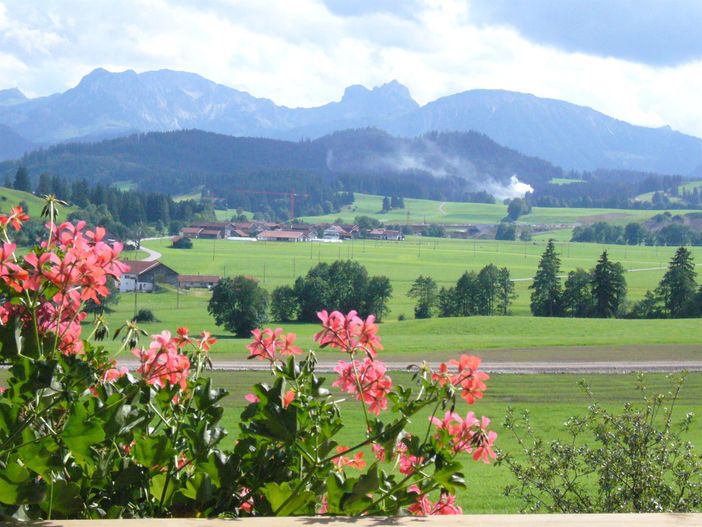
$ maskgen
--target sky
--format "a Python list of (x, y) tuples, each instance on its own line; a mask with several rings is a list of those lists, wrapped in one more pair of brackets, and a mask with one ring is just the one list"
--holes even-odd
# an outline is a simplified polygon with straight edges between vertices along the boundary
[(169, 68), (198, 73), (206, 78), (288, 106), (317, 106), (340, 98), (346, 85), (376, 86), (395, 79), (407, 86), (420, 105), (453, 93), (480, 88), (504, 89), (531, 93), (584, 105), (638, 125), (670, 127), (702, 138), (702, 0), (119, 0), (0, 0), (0, 89), (17, 87), (31, 97), (67, 90), (97, 66), (113, 71)]

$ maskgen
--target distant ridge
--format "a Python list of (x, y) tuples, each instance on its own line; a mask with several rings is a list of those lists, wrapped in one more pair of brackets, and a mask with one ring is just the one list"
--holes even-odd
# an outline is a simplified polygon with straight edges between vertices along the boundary
[(501, 90), (473, 90), (440, 98), (423, 106), (414, 101), (408, 89), (396, 80), (371, 89), (358, 85), (348, 87), (339, 101), (314, 108), (288, 108), (239, 90), (215, 83), (193, 73), (164, 70), (137, 73), (131, 70), (115, 73), (99, 68), (84, 77), (76, 87), (47, 97), (28, 99), (17, 89), (0, 90), (0, 122), (26, 142), (25, 146), (0, 149), (0, 160), (16, 157), (34, 146), (121, 136), (135, 132), (199, 129), (228, 135), (288, 139), (314, 139), (338, 130), (373, 126), (402, 137), (413, 137), (432, 131), (477, 131), (514, 150), (544, 159), (567, 169), (592, 170), (599, 168), (632, 170), (687, 175), (698, 174), (702, 168), (702, 139), (676, 132), (668, 127), (649, 128), (632, 125), (588, 108), (561, 101)]

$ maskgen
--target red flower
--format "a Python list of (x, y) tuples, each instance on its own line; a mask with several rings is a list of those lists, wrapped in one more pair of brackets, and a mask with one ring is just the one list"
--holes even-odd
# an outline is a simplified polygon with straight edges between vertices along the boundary
[(179, 385), (182, 390), (187, 389), (187, 379), (190, 363), (188, 357), (180, 353), (176, 342), (168, 331), (152, 336), (153, 341), (148, 349), (131, 350), (140, 359), (141, 365), (136, 371), (142, 375), (146, 382), (159, 388), (171, 385)]
[(429, 515), (449, 515), (462, 514), (462, 508), (455, 504), (456, 497), (447, 493), (442, 493), (438, 502), (432, 503), (426, 494), (422, 495), (421, 491), (417, 485), (413, 485), (408, 488), (408, 493), (418, 493), (417, 502), (409, 507), (408, 510), (411, 514), (420, 516)]
[[(437, 381), (442, 385), (448, 382), (461, 389), (461, 397), (469, 404), (473, 404), (475, 400), (483, 397), (483, 392), (486, 388), (485, 381), (490, 378), (488, 374), (478, 370), (481, 360), (480, 358), (475, 356), (461, 355), (460, 360), (453, 360), (449, 361), (449, 365), (445, 363), (441, 363), (437, 372), (433, 373), (432, 378)], [(450, 366), (455, 366), (457, 371), (452, 372)]]
[(20, 231), (22, 222), (25, 222), (29, 220), (29, 216), (24, 212), (21, 206), (16, 206), (11, 209), (10, 215), (0, 215), (0, 223), (4, 228), (8, 225), (12, 226), (16, 231)]
[[(366, 462), (363, 460), (364, 454), (363, 452), (357, 452), (352, 459), (341, 455), (332, 459), (332, 463), (341, 468), (347, 466), (361, 470), (366, 467)], [(345, 452), (349, 450), (349, 448), (345, 446), (338, 446), (336, 449), (339, 454), (343, 454)]]
[(249, 359), (256, 358), (273, 362), (277, 359), (277, 354), (286, 355), (297, 354), (301, 353), (301, 349), (293, 345), (297, 335), (293, 333), (283, 336), (283, 331), (280, 327), (274, 330), (267, 328), (262, 331), (256, 328), (252, 332), (254, 339), (252, 343), (246, 346), (250, 353)]
[(283, 408), (287, 408), (290, 404), (295, 398), (295, 392), (292, 388), (284, 394), (282, 398), (282, 402)]

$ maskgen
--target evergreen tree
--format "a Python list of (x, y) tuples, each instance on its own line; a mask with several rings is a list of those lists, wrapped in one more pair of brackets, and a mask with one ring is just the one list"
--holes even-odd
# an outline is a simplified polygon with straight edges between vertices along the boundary
[(624, 277), (624, 270), (622, 266), (619, 262), (613, 262), (609, 260), (607, 251), (605, 250), (599, 259), (592, 273), (592, 295), (594, 303), (594, 307), (593, 312), (596, 317), (603, 318), (610, 318), (616, 316), (623, 302), (626, 295), (626, 281)]
[(579, 268), (569, 273), (564, 285), (564, 289), (562, 299), (562, 306), (564, 314), (571, 317), (589, 317), (592, 313), (593, 307), (592, 284), (592, 274), (584, 269)]
[(366, 287), (365, 300), (366, 305), (365, 310), (367, 313), (375, 315), (377, 322), (382, 321), (389, 312), (388, 303), (392, 295), (392, 286), (388, 277), (384, 276), (374, 276), (369, 279)]
[(493, 264), (489, 264), (481, 269), (478, 275), (479, 294), (478, 299), (478, 312), (480, 315), (489, 316), (494, 314), (498, 295), (498, 290), (499, 272), (497, 267)]
[(674, 318), (689, 316), (694, 310), (694, 299), (697, 287), (695, 279), (696, 273), (692, 256), (689, 250), (681, 246), (670, 261), (669, 266), (656, 291), (662, 300), (665, 311), (669, 317)]
[(457, 281), (454, 294), (455, 312), (455, 316), (471, 316), (477, 314), (478, 308), (479, 285), (476, 273), (473, 271), (463, 273), (463, 275)]
[(387, 212), (391, 210), (391, 201), (389, 197), (385, 196), (383, 199), (382, 206), (382, 210), (383, 212)]
[(455, 288), (448, 288), (442, 287), (439, 292), (438, 297), (438, 305), (439, 317), (451, 317), (456, 316), (457, 310)]
[(420, 275), (413, 283), (408, 295), (411, 298), (417, 299), (417, 303), (415, 307), (415, 318), (420, 319), (431, 318), (435, 306), (437, 302), (437, 294), (438, 288), (436, 282), (429, 276)]
[(45, 173), (40, 174), (38, 183), (35, 192), (37, 195), (44, 196), (48, 195), (53, 194), (52, 179), (48, 173), (44, 172)]
[(539, 263), (537, 271), (532, 284), (528, 288), (532, 290), (530, 308), (534, 316), (559, 316), (561, 313), (561, 305), (562, 295), (561, 282), (559, 277), (560, 267), (560, 259), (555, 250), (554, 240), (550, 239)]
[(31, 185), (28, 172), (24, 166), (20, 166), (17, 170), (15, 176), (13, 184), (14, 189), (27, 192), (31, 192)]
[(509, 314), (509, 309), (512, 303), (516, 298), (515, 288), (514, 283), (511, 279), (509, 269), (505, 267), (498, 269), (497, 280), (497, 313), (500, 315), (505, 316)]

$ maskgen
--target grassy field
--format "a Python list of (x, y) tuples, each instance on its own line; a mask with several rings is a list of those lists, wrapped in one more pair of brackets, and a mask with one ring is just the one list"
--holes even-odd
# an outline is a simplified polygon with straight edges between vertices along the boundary
[(576, 183), (583, 183), (586, 181), (581, 179), (567, 178), (552, 178), (549, 182), (550, 184), (559, 185), (564, 185)]
[[(384, 214), (380, 212), (382, 208), (382, 197), (357, 193), (353, 204), (343, 208), (340, 212), (324, 216), (306, 217), (302, 219), (311, 222), (332, 222), (339, 218), (346, 222), (352, 222), (355, 216), (364, 215), (373, 217), (387, 224), (428, 223), (492, 224), (497, 223), (507, 215), (506, 206), (502, 204), (493, 204), (446, 202), (405, 198), (405, 208), (394, 210)], [(660, 212), (648, 210), (633, 210), (594, 208), (587, 209), (534, 207), (530, 214), (521, 217), (519, 223), (539, 225), (572, 225), (576, 223), (592, 223), (598, 221), (607, 221), (611, 223), (623, 225), (633, 221), (642, 221)], [(681, 213), (690, 211), (677, 211)]]
[[(29, 193), (5, 187), (0, 187), (0, 212), (8, 212), (10, 208), (19, 204), (23, 201), (28, 205), (28, 212), (31, 218), (38, 218), (44, 205), (44, 199)], [(73, 210), (73, 207), (69, 207), (61, 206), (61, 218), (65, 219), (68, 214)]]
[[(167, 240), (149, 241), (146, 246), (164, 253), (161, 260), (181, 274), (253, 275), (269, 290), (279, 285), (293, 283), (294, 278), (319, 262), (352, 257), (366, 266), (371, 274), (384, 274), (390, 277), (394, 290), (390, 304), (391, 312), (380, 330), (389, 355), (416, 358), (444, 358), (462, 350), (480, 350), (480, 354), (491, 360), (547, 360), (579, 357), (604, 360), (611, 357), (632, 360), (645, 355), (651, 360), (701, 358), (696, 346), (702, 339), (702, 324), (697, 320), (641, 320), (539, 319), (529, 316), (529, 279), (533, 274), (544, 246), (543, 242), (478, 242), (442, 239), (434, 241), (411, 239), (404, 242), (349, 242), (341, 244), (299, 244), (195, 240), (192, 250), (169, 249)], [(477, 269), (491, 262), (510, 268), (513, 277), (520, 280), (516, 284), (519, 296), (513, 307), (514, 316), (413, 320), (413, 300), (405, 296), (411, 283), (419, 274), (430, 274), (442, 285), (452, 285), (466, 269)], [(246, 340), (234, 338), (221, 328), (216, 327), (206, 308), (211, 293), (205, 290), (175, 291), (167, 288), (159, 293), (123, 294), (110, 318), (114, 327), (133, 315), (135, 308), (150, 308), (161, 322), (144, 326), (152, 332), (165, 328), (173, 330), (184, 323), (194, 330), (207, 329), (221, 338), (214, 352), (230, 358), (244, 358)], [(627, 273), (631, 301), (640, 298), (647, 289), (655, 287), (663, 273), (662, 269), (673, 252), (673, 248), (611, 246), (611, 259), (622, 261), (626, 269), (654, 269)], [(559, 244), (564, 273), (576, 267), (592, 267), (602, 248), (598, 244)], [(306, 324), (287, 324), (288, 329), (300, 334), (304, 346), (311, 345), (311, 337), (318, 326)], [(613, 356), (604, 347), (621, 347), (620, 355)], [(408, 320), (398, 321), (399, 314), (404, 314)]]
[[(353, 259), (366, 266), (370, 275), (385, 275), (390, 277), (393, 287), (390, 318), (396, 319), (399, 313), (411, 318), (413, 311), (413, 301), (405, 295), (419, 274), (431, 275), (440, 286), (452, 286), (465, 270), (477, 270), (490, 263), (510, 269), (519, 296), (513, 307), (514, 314), (528, 314), (529, 291), (528, 286), (534, 274), (546, 241), (518, 242), (458, 240), (410, 237), (402, 242), (368, 241), (358, 240), (339, 244), (309, 243), (252, 242), (221, 240), (194, 240), (194, 247), (189, 250), (171, 249), (169, 240), (148, 241), (144, 245), (162, 253), (162, 261), (181, 274), (214, 274), (225, 276), (244, 274), (256, 277), (264, 287), (270, 290), (279, 285), (292, 284), (297, 276), (304, 275), (309, 268), (320, 262), (331, 262), (338, 259)], [(626, 273), (630, 300), (640, 299), (647, 289), (654, 289), (664, 272), (662, 269), (674, 252), (674, 248), (650, 247), (607, 246), (611, 259), (622, 263), (626, 269), (651, 269)], [(564, 273), (578, 267), (591, 268), (605, 247), (598, 244), (558, 243)], [(691, 248), (698, 261), (702, 264), (702, 249)]]
[[(692, 181), (678, 186), (678, 192), (682, 194), (683, 189), (690, 191), (696, 188), (702, 187), (702, 181)], [(638, 195), (635, 199), (639, 201), (647, 202), (651, 202), (655, 192), (649, 192), (642, 194)], [(666, 192), (662, 193), (673, 203), (677, 203), (681, 201), (680, 197), (673, 196)]]
[[(562, 423), (571, 416), (585, 414), (588, 402), (577, 383), (584, 376), (570, 375), (493, 375), (484, 398), (471, 408), (479, 415), (488, 415), (492, 420), (492, 425), (498, 434), (497, 445), (501, 450), (518, 455), (516, 441), (501, 427), (508, 405), (516, 410), (529, 409), (535, 429), (546, 439), (562, 437)], [(465, 513), (498, 513), (519, 512), (520, 502), (503, 495), (503, 488), (514, 480), (506, 467), (476, 463), (466, 459), (466, 478), (468, 490), (459, 494), (459, 502)], [(236, 439), (239, 414), (246, 404), (244, 397), (253, 383), (265, 381), (268, 377), (261, 373), (242, 372), (238, 373), (212, 373), (215, 383), (228, 389), (231, 393), (225, 400), (226, 409), (224, 423), (232, 435), (225, 440), (225, 444)], [(601, 403), (610, 409), (620, 409), (626, 401), (639, 401), (640, 395), (635, 389), (636, 379), (634, 375), (589, 375), (584, 377)], [(687, 411), (699, 415), (702, 410), (702, 374), (689, 374), (677, 406), (677, 416), (682, 417)], [(347, 425), (339, 436), (341, 444), (349, 444), (363, 433), (363, 421), (360, 408), (355, 401), (342, 403), (342, 412)], [(664, 375), (647, 375), (646, 385), (658, 393), (666, 393), (669, 385)], [(688, 437), (698, 448), (702, 448), (702, 428), (697, 421)], [(426, 431), (427, 415), (420, 415), (409, 427), (411, 431)], [(392, 380), (406, 384), (410, 382), (405, 374), (394, 374)], [(470, 408), (462, 403), (457, 411), (464, 415)]]

